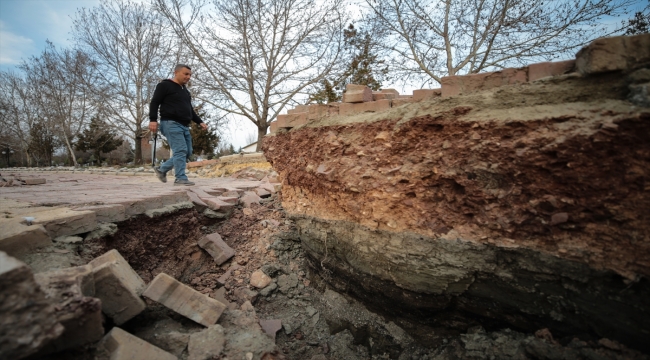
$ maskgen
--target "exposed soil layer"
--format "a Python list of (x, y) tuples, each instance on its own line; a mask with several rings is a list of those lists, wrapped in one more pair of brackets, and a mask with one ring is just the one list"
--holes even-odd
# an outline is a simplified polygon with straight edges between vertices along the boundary
[(394, 109), (389, 112), (328, 120), (267, 138), (264, 144), (265, 154), (283, 179), (283, 207), (295, 220), (313, 268), (333, 285), (342, 284), (358, 297), (385, 309), (389, 308), (428, 324), (439, 324), (439, 331), (462, 331), (485, 320), (486, 327), (510, 326), (531, 331), (544, 326), (561, 333), (608, 336), (650, 352), (646, 340), (650, 335), (650, 307), (642, 300), (649, 295), (650, 253), (650, 111), (627, 102), (626, 74), (613, 73), (586, 78), (573, 75), (471, 95), (439, 100)]

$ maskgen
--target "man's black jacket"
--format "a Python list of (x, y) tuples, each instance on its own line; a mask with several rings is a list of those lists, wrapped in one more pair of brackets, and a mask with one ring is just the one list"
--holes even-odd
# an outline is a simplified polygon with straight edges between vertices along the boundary
[(191, 96), (187, 88), (169, 79), (166, 79), (157, 84), (150, 105), (150, 112), (149, 116), (151, 122), (156, 122), (158, 118), (158, 110), (160, 106), (160, 120), (172, 120), (189, 127), (191, 120), (198, 124), (203, 122), (193, 109), (191, 102)]

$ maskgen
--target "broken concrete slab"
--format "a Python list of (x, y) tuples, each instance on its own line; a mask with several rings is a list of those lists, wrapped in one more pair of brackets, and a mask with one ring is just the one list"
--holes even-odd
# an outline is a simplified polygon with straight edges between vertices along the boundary
[(120, 325), (142, 312), (147, 306), (140, 297), (145, 288), (145, 284), (139, 276), (117, 250), (112, 250), (96, 258), (90, 262), (96, 286), (96, 291), (95, 296), (102, 300), (102, 311), (118, 325)]
[(218, 233), (213, 233), (203, 237), (198, 241), (198, 245), (209, 253), (214, 259), (217, 265), (221, 265), (227, 261), (235, 255), (235, 251), (231, 247), (226, 244)]
[(191, 334), (188, 346), (189, 355), (188, 360), (208, 360), (219, 356), (223, 350), (225, 345), (225, 341), (224, 328), (220, 325), (213, 325), (202, 331)]
[(41, 286), (47, 297), (55, 306), (54, 318), (64, 326), (65, 330), (62, 335), (39, 350), (38, 355), (41, 356), (98, 341), (104, 336), (103, 319), (101, 312), (101, 301), (93, 296), (95, 291), (91, 265), (87, 265), (78, 267), (70, 268), (35, 274), (35, 281)]
[(118, 204), (111, 204), (109, 205), (103, 205), (85, 206), (74, 208), (74, 210), (81, 211), (91, 211), (95, 212), (96, 216), (96, 221), (101, 222), (109, 222), (114, 223), (123, 221), (127, 219), (124, 205)]
[(194, 204), (191, 202), (183, 202), (174, 204), (170, 205), (167, 205), (161, 208), (157, 209), (148, 210), (144, 213), (147, 217), (152, 218), (172, 214), (181, 210), (191, 209), (194, 208)]
[(98, 360), (132, 360), (136, 359), (177, 360), (177, 357), (127, 332), (118, 327), (114, 327), (110, 332), (106, 334), (98, 346)]
[(178, 281), (163, 272), (156, 276), (143, 293), (144, 296), (154, 301), (158, 302), (172, 310), (194, 321), (207, 327), (216, 323), (226, 307), (226, 305), (201, 293)]
[(55, 309), (35, 281), (31, 269), (26, 264), (0, 251), (0, 358), (7, 359), (19, 359), (33, 354), (49, 342), (63, 334), (64, 327), (59, 323), (54, 315)]
[(118, 226), (113, 223), (98, 223), (97, 227), (86, 236), (84, 240), (92, 240), (114, 235), (118, 230)]
[(10, 219), (14, 221), (9, 221), (1, 223), (2, 229), (0, 232), (0, 251), (3, 251), (12, 256), (19, 256), (34, 251), (35, 249), (52, 245), (51, 239), (44, 227), (41, 225), (26, 225), (19, 222), (19, 219)]
[(78, 211), (67, 208), (56, 208), (49, 210), (43, 210), (27, 215), (34, 218), (31, 224), (38, 225), (43, 225), (49, 236), (53, 238), (65, 235), (74, 235), (89, 232), (95, 229), (97, 225), (95, 211)]

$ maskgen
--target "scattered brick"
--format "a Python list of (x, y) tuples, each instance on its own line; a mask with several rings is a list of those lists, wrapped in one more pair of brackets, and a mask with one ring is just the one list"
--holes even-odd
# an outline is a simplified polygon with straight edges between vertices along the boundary
[(117, 250), (114, 249), (96, 258), (90, 262), (93, 270), (94, 281), (96, 288), (95, 296), (102, 300), (102, 311), (118, 325), (120, 325), (134, 317), (143, 311), (147, 306), (140, 297), (145, 287), (144, 282)]
[(209, 253), (214, 259), (216, 264), (219, 265), (223, 264), (235, 255), (235, 251), (225, 243), (221, 237), (218, 233), (213, 233), (203, 237), (198, 241), (198, 245)]
[(177, 360), (177, 357), (115, 326), (109, 333), (107, 333), (98, 345), (98, 352), (105, 355), (112, 360), (154, 359), (159, 360)]
[(154, 279), (143, 293), (144, 296), (152, 300), (160, 303), (172, 310), (194, 321), (207, 327), (216, 323), (226, 307), (226, 305), (199, 292), (186, 285), (179, 282), (165, 273), (159, 273)]

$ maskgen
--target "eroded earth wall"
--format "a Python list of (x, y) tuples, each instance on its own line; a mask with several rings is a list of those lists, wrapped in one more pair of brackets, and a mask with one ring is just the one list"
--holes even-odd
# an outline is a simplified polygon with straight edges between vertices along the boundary
[[(294, 220), (313, 270), (333, 286), (354, 295), (387, 314), (424, 324), (433, 329), (432, 338), (479, 325), (495, 329), (505, 326), (528, 331), (549, 327), (554, 334), (611, 338), (644, 351), (650, 351), (650, 285), (650, 110), (645, 103), (650, 75), (648, 55), (624, 49), (622, 65), (613, 66), (604, 59), (583, 58), (602, 54), (589, 48), (580, 52), (577, 64), (606, 64), (595, 71), (584, 71), (479, 92), (404, 105), (381, 113), (331, 117), (267, 137), (264, 143), (265, 155), (282, 177), (283, 207)], [(645, 86), (646, 95), (639, 98), (639, 86)]]

